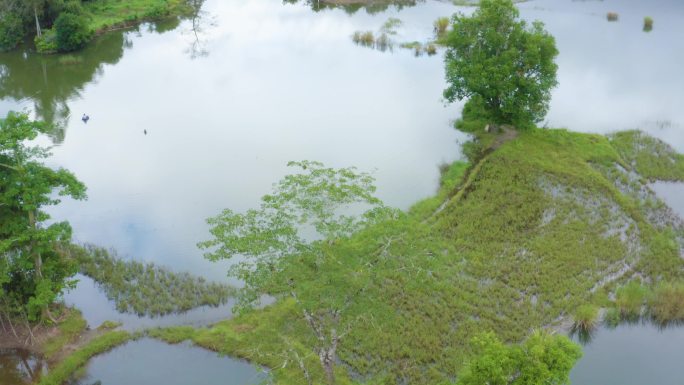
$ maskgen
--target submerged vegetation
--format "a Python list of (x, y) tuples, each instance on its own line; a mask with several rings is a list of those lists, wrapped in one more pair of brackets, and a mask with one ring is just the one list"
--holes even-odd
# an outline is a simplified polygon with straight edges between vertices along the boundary
[(199, 306), (216, 306), (226, 303), (234, 293), (234, 288), (226, 285), (208, 282), (204, 278), (192, 276), (188, 273), (175, 273), (165, 268), (151, 264), (145, 264), (135, 261), (123, 261), (116, 256), (104, 249), (89, 245), (82, 247), (72, 245), (71, 254), (79, 263), (81, 273), (93, 279), (104, 291), (108, 299), (114, 301), (118, 311), (136, 314), (140, 316), (159, 316), (171, 313), (183, 312)]

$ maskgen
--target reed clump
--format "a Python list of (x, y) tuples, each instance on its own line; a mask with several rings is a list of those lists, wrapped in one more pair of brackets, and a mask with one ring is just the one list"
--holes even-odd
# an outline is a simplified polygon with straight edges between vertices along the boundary
[(435, 20), (433, 24), (434, 28), (434, 32), (437, 37), (441, 37), (445, 35), (448, 29), (450, 21), (449, 18), (445, 17), (441, 17), (436, 20)]
[(370, 47), (374, 47), (375, 43), (375, 37), (373, 31), (355, 31), (352, 36), (353, 42), (360, 45)]
[(684, 283), (669, 283), (665, 282), (659, 284), (654, 290), (648, 301), (649, 314), (656, 323), (663, 325), (674, 323), (679, 323), (684, 322)]
[(573, 326), (572, 328), (574, 331), (587, 333), (593, 331), (597, 327), (599, 319), (599, 311), (597, 307), (593, 305), (589, 304), (585, 304), (578, 307), (574, 315), (573, 320)]
[(620, 313), (622, 319), (629, 320), (634, 320), (639, 319), (642, 313), (642, 308), (646, 300), (649, 293), (647, 288), (639, 282), (631, 281), (629, 283), (618, 288), (616, 292), (616, 297), (615, 304)]
[(647, 16), (644, 19), (643, 31), (648, 32), (649, 32), (653, 29), (653, 25), (654, 21), (652, 17)]

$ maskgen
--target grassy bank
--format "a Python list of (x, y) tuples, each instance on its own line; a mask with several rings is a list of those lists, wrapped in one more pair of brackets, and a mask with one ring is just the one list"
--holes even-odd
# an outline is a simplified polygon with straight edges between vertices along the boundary
[(172, 16), (178, 16), (186, 14), (192, 11), (188, 0), (93, 0), (82, 3), (89, 20), (89, 25), (91, 29), (97, 33), (102, 33), (109, 30), (133, 25), (145, 21), (150, 21)]
[[(607, 136), (538, 129), (519, 133), (475, 134), (478, 143), (470, 145), (470, 163), (458, 162), (445, 169), (442, 187), (435, 197), (418, 203), (401, 219), (374, 227), (350, 239), (353, 251), (371, 260), (382, 253), (391, 256), (366, 293), (377, 303), (353, 328), (340, 347), (342, 363), (337, 367), (341, 384), (352, 380), (388, 383), (436, 384), (454, 378), (471, 353), (468, 341), (477, 333), (492, 331), (505, 342), (519, 342), (537, 328), (555, 328), (572, 320), (588, 328), (596, 324), (598, 307), (614, 306), (611, 297), (627, 312), (631, 312), (635, 302), (625, 283), (639, 279), (649, 286), (658, 286), (662, 282), (680, 282), (684, 276), (684, 262), (680, 256), (682, 225), (648, 188), (648, 180), (684, 180), (683, 161), (668, 145), (635, 131)], [(187, 338), (201, 346), (272, 368), (276, 384), (294, 384), (303, 382), (303, 372), (291, 362), (300, 356), (316, 379), (322, 375), (316, 356), (309, 351), (311, 335), (290, 301), (281, 301), (262, 310), (240, 316), (207, 329), (178, 328), (155, 332), (157, 337), (174, 343)], [(658, 300), (650, 299), (659, 316), (679, 318), (679, 286), (662, 286)]]
[(71, 377), (76, 371), (87, 363), (89, 359), (96, 355), (103, 353), (128, 341), (135, 336), (125, 331), (110, 331), (94, 338), (74, 352), (66, 357), (49, 371), (47, 375), (42, 377), (38, 385), (61, 385)]

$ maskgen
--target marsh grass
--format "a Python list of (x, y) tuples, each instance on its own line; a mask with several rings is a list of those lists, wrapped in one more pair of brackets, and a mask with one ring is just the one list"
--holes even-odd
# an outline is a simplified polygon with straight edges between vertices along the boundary
[[(623, 167), (635, 173), (631, 160), (638, 149), (603, 136), (559, 130), (529, 129), (492, 151), (491, 147), (499, 136), (482, 132), (481, 127), (472, 131), (480, 150), (465, 163), (456, 163), (442, 173), (442, 185), (436, 196), (415, 204), (403, 217), (362, 231), (337, 246), (369, 259), (386, 258), (364, 293), (378, 305), (368, 309), (363, 322), (356, 323), (339, 348), (339, 356), (346, 366), (338, 365), (340, 383), (350, 382), (349, 373), (383, 383), (436, 384), (452, 380), (470, 355), (469, 342), (475, 334), (490, 330), (505, 342), (520, 342), (535, 328), (555, 326), (569, 314), (576, 314), (584, 323), (598, 322), (578, 309), (584, 305), (604, 305), (613, 288), (639, 275), (650, 283), (666, 278), (677, 282), (684, 277), (684, 264), (678, 249), (670, 247), (675, 235), (651, 225), (638, 198), (620, 190), (608, 171)], [(283, 299), (268, 307), (195, 332), (191, 339), (202, 346), (273, 368), (281, 368), (288, 351), (283, 339), (305, 356), (313, 338), (291, 302)], [(646, 297), (640, 284), (634, 281), (618, 287), (616, 297), (620, 313), (639, 314)], [(301, 373), (294, 364), (273, 372), (276, 385), (301, 382)], [(637, 163), (660, 164), (667, 152), (644, 153)], [(684, 174), (669, 171), (667, 175), (684, 181)], [(310, 367), (321, 367), (313, 356)], [(322, 379), (322, 373), (313, 372), (314, 379)]]
[(661, 282), (654, 289), (648, 300), (648, 306), (649, 314), (653, 321), (660, 325), (679, 324), (684, 322), (684, 283), (681, 282), (677, 283)]
[(359, 45), (370, 47), (375, 47), (375, 34), (371, 31), (355, 31), (352, 36), (353, 42)]
[(436, 20), (435, 20), (433, 24), (434, 28), (434, 32), (437, 38), (439, 38), (445, 35), (448, 29), (450, 22), (449, 18), (445, 17), (441, 17)]
[(573, 317), (573, 330), (581, 332), (589, 332), (593, 330), (598, 326), (599, 322), (599, 309), (595, 306), (590, 304), (586, 304), (578, 307)]
[(200, 306), (218, 306), (227, 302), (235, 294), (235, 289), (228, 285), (209, 282), (201, 277), (196, 277), (186, 273), (176, 273), (162, 267), (151, 264), (145, 264), (135, 261), (123, 261), (113, 253), (101, 248), (88, 245), (84, 246), (72, 246), (71, 254), (76, 257), (80, 265), (81, 273), (93, 279), (105, 293), (108, 299), (114, 301), (118, 311), (136, 314), (140, 316), (159, 316), (167, 314), (184, 312)]
[(436, 45), (432, 44), (427, 44), (425, 47), (425, 52), (430, 56), (432, 56), (436, 54), (437, 53), (437, 49)]
[(654, 21), (652, 17), (647, 16), (647, 17), (644, 18), (643, 29), (643, 31), (648, 32), (652, 31)]
[(636, 281), (631, 281), (628, 283), (620, 287), (616, 290), (616, 298), (615, 303), (617, 308), (620, 313), (622, 319), (629, 320), (636, 320), (640, 318), (642, 314), (642, 309), (649, 294), (649, 290), (647, 287)]
[(619, 17), (618, 13), (614, 12), (608, 12), (606, 16), (607, 20), (611, 22), (613, 22), (618, 21)]
[(57, 325), (58, 331), (56, 336), (47, 340), (43, 346), (43, 352), (48, 359), (61, 351), (64, 346), (74, 341), (87, 327), (87, 323), (78, 310), (71, 308), (66, 308), (66, 313), (63, 320)]

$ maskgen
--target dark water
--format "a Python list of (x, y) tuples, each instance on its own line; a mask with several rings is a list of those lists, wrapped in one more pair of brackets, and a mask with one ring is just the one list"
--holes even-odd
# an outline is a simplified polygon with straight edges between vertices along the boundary
[[(463, 135), (450, 128), (462, 105), (444, 106), (440, 96), (444, 87), (442, 55), (415, 57), (411, 51), (380, 52), (354, 45), (349, 36), (356, 30), (378, 30), (389, 16), (403, 20), (395, 41), (429, 41), (435, 18), (472, 10), (437, 1), (420, 2), (414, 7), (366, 10), (328, 9), (313, 13), (311, 4), (284, 4), (278, 0), (208, 0), (195, 19), (144, 25), (136, 29), (107, 34), (66, 62), (58, 56), (43, 57), (29, 51), (0, 55), (0, 116), (11, 110), (25, 110), (58, 126), (48, 140), (56, 145), (50, 163), (70, 169), (89, 187), (89, 201), (64, 203), (51, 211), (55, 219), (71, 221), (76, 240), (116, 249), (119, 255), (197, 274), (224, 282), (227, 265), (206, 262), (195, 245), (209, 236), (204, 219), (227, 207), (237, 211), (253, 207), (274, 182), (287, 173), (287, 160), (313, 159), (338, 167), (352, 165), (375, 172), (379, 196), (389, 205), (404, 208), (436, 191), (439, 164), (459, 158)], [(547, 125), (580, 131), (604, 133), (639, 127), (684, 151), (684, 76), (680, 75), (684, 56), (684, 3), (679, 0), (615, 0), (595, 1), (539, 0), (519, 4), (523, 18), (543, 20), (559, 46), (559, 87), (554, 91)], [(176, 324), (204, 324), (230, 316), (229, 306), (198, 309), (184, 315), (150, 319), (118, 314), (87, 278), (65, 300), (80, 307), (93, 328), (106, 319), (122, 320), (128, 328)], [(642, 32), (644, 16), (654, 17), (654, 31)], [(619, 22), (609, 23), (605, 16), (609, 10), (620, 13)], [(84, 112), (92, 118), (87, 125), (79, 120)], [(164, 345), (155, 345), (159, 355), (167, 349)], [(114, 352), (97, 358), (122, 357)]]
[(246, 362), (222, 357), (216, 353), (182, 343), (178, 345), (169, 345), (152, 339), (143, 339), (128, 343), (90, 361), (86, 376), (70, 382), (70, 385), (89, 385), (97, 383), (104, 385), (150, 385), (154, 384), (175, 385), (242, 385), (259, 384), (267, 377), (266, 373)]
[(570, 376), (572, 385), (681, 385), (684, 381), (684, 327), (660, 329), (653, 325), (624, 325), (612, 330), (606, 329), (599, 330), (593, 338), (591, 342), (583, 347), (584, 356), (573, 369)]
[(33, 354), (27, 350), (19, 349), (0, 349), (0, 384), (5, 385), (17, 385), (30, 384), (39, 379), (44, 374), (47, 369), (47, 364), (42, 357)]

